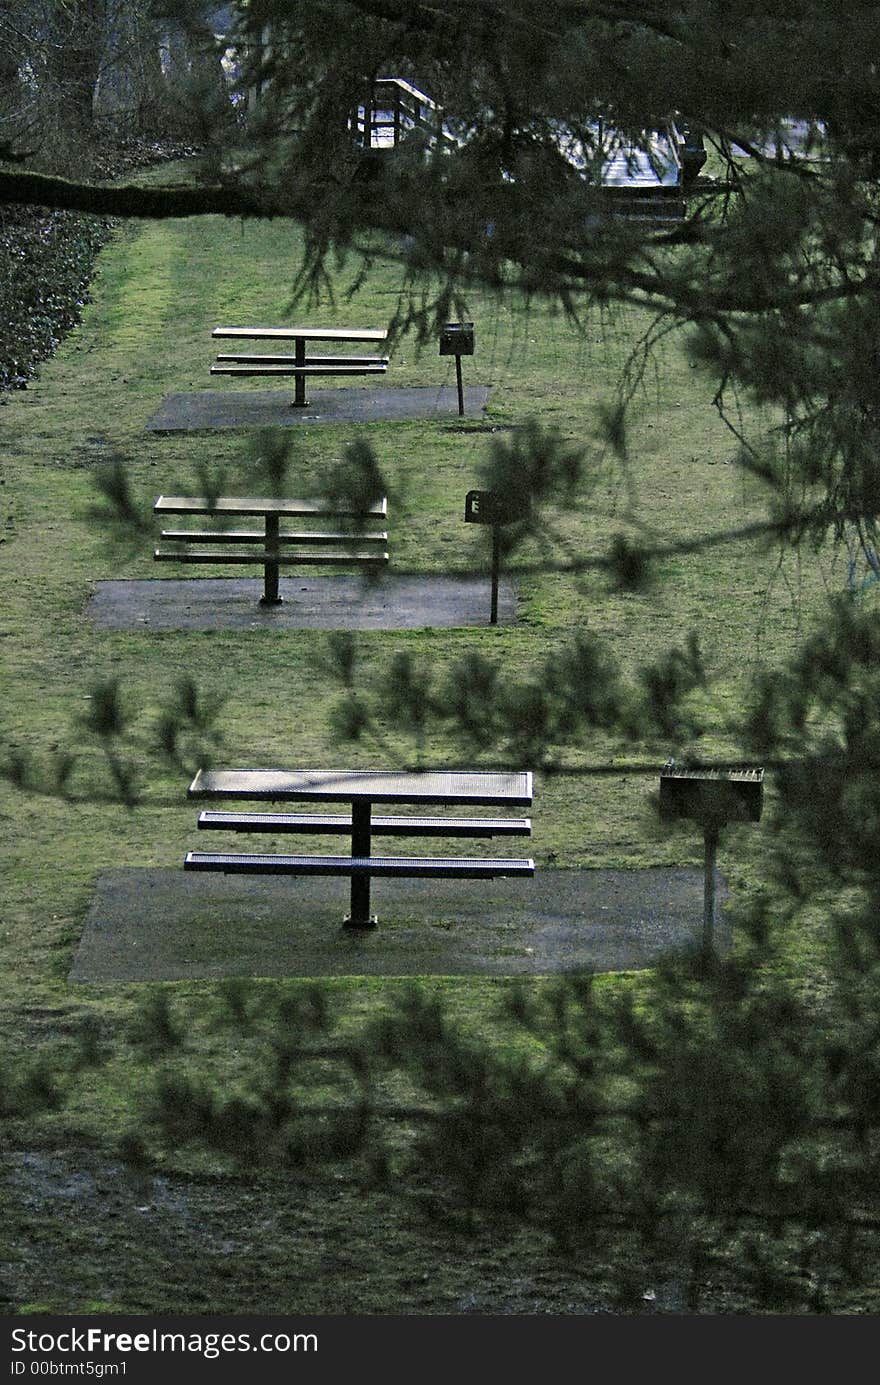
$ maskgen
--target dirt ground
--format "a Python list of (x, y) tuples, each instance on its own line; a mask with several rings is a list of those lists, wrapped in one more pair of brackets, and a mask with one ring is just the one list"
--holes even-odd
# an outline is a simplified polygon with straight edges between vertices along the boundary
[[(539, 1236), (521, 1231), (505, 1244), (480, 1231), (463, 1242), (431, 1224), (405, 1193), (363, 1191), (348, 1175), (314, 1184), (305, 1178), (233, 1177), (200, 1180), (172, 1175), (140, 1180), (93, 1151), (16, 1152), (0, 1157), (0, 1178), (10, 1212), (0, 1236), (0, 1312), (42, 1311), (57, 1313), (115, 1312), (173, 1314), (189, 1312), (310, 1314), (589, 1314), (616, 1311), (607, 1285), (560, 1259)], [(669, 1286), (645, 1285), (643, 1311), (682, 1311)]]

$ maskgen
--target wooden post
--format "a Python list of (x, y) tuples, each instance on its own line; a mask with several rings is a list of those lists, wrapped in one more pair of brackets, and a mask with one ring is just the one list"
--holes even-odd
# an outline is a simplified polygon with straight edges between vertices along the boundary
[(464, 416), (464, 398), (462, 372), (461, 355), (457, 354), (455, 357), (457, 389), (458, 397), (458, 410), (459, 416)]
[[(350, 914), (344, 920), (344, 926), (350, 928), (371, 928), (376, 926), (377, 920), (370, 912), (370, 895), (371, 883), (369, 873), (351, 875), (350, 896)], [(351, 854), (353, 858), (369, 857), (371, 852), (371, 813), (372, 805), (370, 801), (354, 800), (352, 804), (352, 823)]]

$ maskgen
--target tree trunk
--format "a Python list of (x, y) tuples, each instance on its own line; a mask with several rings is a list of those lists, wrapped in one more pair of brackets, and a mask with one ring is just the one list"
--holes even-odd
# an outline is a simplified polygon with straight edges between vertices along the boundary
[(107, 40), (107, 0), (77, 0), (64, 14), (50, 33), (46, 46), (41, 89), (42, 103), (47, 112), (54, 111), (54, 120), (71, 134), (89, 137), (93, 126), (95, 93)]

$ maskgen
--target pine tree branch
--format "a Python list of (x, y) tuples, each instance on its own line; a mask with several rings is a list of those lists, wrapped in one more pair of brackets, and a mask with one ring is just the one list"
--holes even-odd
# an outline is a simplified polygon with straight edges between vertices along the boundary
[(291, 213), (289, 207), (283, 207), (263, 192), (257, 193), (240, 185), (178, 186), (144, 186), (132, 184), (95, 184), (32, 172), (3, 169), (0, 173), (0, 205), (19, 204), (42, 206), (100, 216), (145, 219), (162, 219), (215, 214), (249, 218), (270, 218)]
[[(222, 184), (148, 187), (135, 184), (94, 184), (31, 172), (5, 169), (0, 172), (0, 205), (20, 203), (120, 218), (155, 219), (209, 215), (267, 219), (288, 216), (307, 221), (328, 194), (338, 195), (339, 187), (305, 182), (298, 188), (286, 185), (283, 200), (263, 185)], [(810, 288), (798, 285), (774, 291), (728, 291), (707, 285), (698, 289), (676, 282), (659, 270), (641, 271), (609, 258), (585, 261), (571, 250), (549, 258), (547, 269), (567, 282), (569, 289), (599, 288), (603, 295), (643, 306), (654, 305), (692, 321), (707, 321), (731, 314), (755, 315), (844, 301), (875, 290), (875, 280), (868, 277)], [(362, 201), (358, 210), (363, 223), (371, 222), (375, 229), (396, 234), (412, 233), (412, 224), (401, 224), (402, 211), (390, 212), (382, 200)]]
[[(502, 25), (562, 38), (565, 28), (592, 20), (643, 28), (667, 38), (682, 42), (686, 40), (686, 29), (674, 23), (672, 15), (649, 4), (579, 3), (557, 3), (526, 14), (513, 12), (510, 7), (491, 0), (458, 0), (445, 4), (412, 4), (402, 0), (346, 0), (347, 4), (367, 16), (429, 33), (446, 30), (453, 24), (459, 30), (483, 34), (488, 26)], [(549, 26), (558, 20), (557, 28)]]

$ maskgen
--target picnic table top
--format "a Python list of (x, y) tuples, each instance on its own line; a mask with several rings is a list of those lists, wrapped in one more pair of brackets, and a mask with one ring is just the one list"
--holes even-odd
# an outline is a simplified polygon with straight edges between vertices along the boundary
[(218, 770), (200, 769), (188, 789), (188, 796), (195, 798), (244, 798), (274, 800), (349, 801), (367, 801), (417, 804), (435, 803), (528, 806), (532, 801), (532, 772), (493, 772), (430, 771), (420, 772), (313, 770)]
[(388, 333), (386, 329), (346, 328), (329, 328), (305, 326), (284, 327), (224, 326), (215, 327), (212, 332), (213, 338), (247, 338), (257, 340), (285, 340), (304, 339), (320, 341), (351, 341), (374, 342), (387, 340)]
[(386, 517), (387, 506), (385, 497), (364, 509), (357, 509), (351, 506), (320, 499), (256, 497), (197, 497), (160, 495), (154, 505), (154, 511), (183, 514), (266, 515), (300, 517), (311, 517), (320, 515)]

